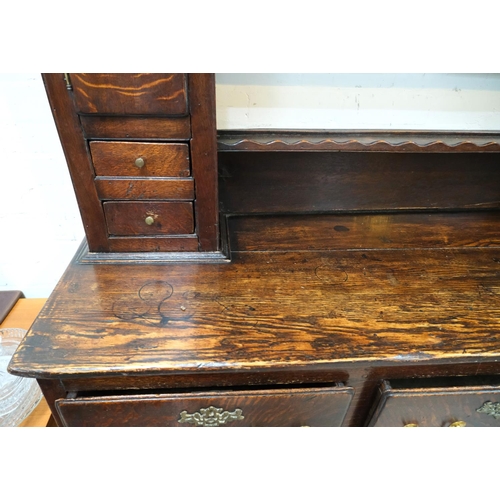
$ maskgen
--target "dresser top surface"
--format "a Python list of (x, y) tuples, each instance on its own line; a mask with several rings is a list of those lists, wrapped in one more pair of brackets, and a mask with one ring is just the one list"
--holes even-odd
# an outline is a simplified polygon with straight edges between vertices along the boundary
[(236, 252), (231, 263), (123, 264), (71, 264), (12, 360), (11, 367), (14, 373), (42, 378), (107, 375), (200, 372), (215, 370), (286, 368), (360, 361), (405, 362), (487, 358), (493, 361), (500, 358), (500, 250), (497, 248), (277, 252)]

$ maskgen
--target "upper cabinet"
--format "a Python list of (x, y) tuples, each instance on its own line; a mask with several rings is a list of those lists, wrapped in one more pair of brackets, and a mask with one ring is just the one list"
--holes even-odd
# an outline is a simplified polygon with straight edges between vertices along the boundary
[(215, 118), (215, 82), (213, 74), (148, 74), (73, 73), (69, 74), (43, 74), (44, 82), (70, 172), (86, 233), (89, 253), (95, 259), (121, 258), (119, 254), (134, 254), (133, 259), (158, 259), (158, 253), (164, 253), (183, 252), (179, 258), (186, 258), (186, 251), (193, 254), (189, 258), (222, 256), (219, 251), (217, 168), (217, 140)]

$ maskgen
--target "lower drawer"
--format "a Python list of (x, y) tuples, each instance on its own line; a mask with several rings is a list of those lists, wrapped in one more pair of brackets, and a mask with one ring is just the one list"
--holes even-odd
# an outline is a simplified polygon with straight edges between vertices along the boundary
[(376, 405), (367, 425), (382, 427), (463, 427), (468, 426), (481, 427), (500, 426), (500, 385), (465, 385), (463, 381), (458, 381), (456, 386), (431, 386), (432, 382), (426, 383), (427, 387), (411, 387), (415, 382), (392, 382), (384, 381), (380, 388)]
[(171, 427), (188, 426), (214, 427), (219, 426), (341, 426), (353, 394), (353, 389), (344, 387), (340, 384), (329, 388), (280, 389), (203, 392), (184, 394), (166, 394), (84, 397), (69, 396), (65, 399), (57, 400), (55, 404), (64, 426), (167, 426)]
[(194, 230), (193, 202), (103, 202), (104, 211), (109, 234), (116, 236), (127, 236), (173, 234), (192, 234)]

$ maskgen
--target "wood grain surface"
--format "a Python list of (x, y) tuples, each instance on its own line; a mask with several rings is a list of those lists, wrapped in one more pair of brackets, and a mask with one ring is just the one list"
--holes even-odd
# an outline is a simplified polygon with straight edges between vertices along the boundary
[(106, 223), (94, 181), (94, 172), (90, 155), (88, 151), (87, 143), (83, 136), (80, 122), (75, 110), (72, 96), (67, 90), (62, 74), (43, 74), (43, 79), (61, 143), (69, 169), (89, 247), (93, 252), (108, 251), (107, 232)]
[(35, 325), (13, 358), (12, 369), (17, 373), (43, 377), (60, 377), (127, 373), (132, 374), (177, 373), (187, 370), (205, 371), (330, 366), (340, 363), (366, 361), (404, 362), (427, 361), (437, 364), (443, 361), (465, 362), (480, 358), (484, 361), (500, 359), (500, 342), (497, 335), (500, 324), (500, 253), (498, 249), (437, 249), (431, 250), (244, 253), (235, 255), (232, 264), (148, 265), (71, 265)]
[(231, 251), (320, 250), (429, 248), (450, 247), (498, 247), (500, 243), (500, 235), (497, 227), (500, 221), (500, 211), (479, 211), (473, 212), (439, 213), (393, 213), (365, 215), (360, 214), (324, 215), (238, 216), (228, 218), (228, 223), (231, 247)]
[(81, 73), (72, 73), (70, 76), (77, 108), (80, 113), (92, 113), (122, 115), (145, 115), (149, 114), (166, 115), (180, 115), (187, 114), (187, 81), (185, 74), (151, 74), (145, 73), (139, 74)]
[(228, 214), (273, 213), (310, 213), (414, 210), (491, 209), (500, 207), (500, 170), (498, 166), (498, 156), (494, 153), (430, 154), (406, 153), (394, 154), (389, 153), (335, 152), (219, 152), (219, 158), (221, 211)]

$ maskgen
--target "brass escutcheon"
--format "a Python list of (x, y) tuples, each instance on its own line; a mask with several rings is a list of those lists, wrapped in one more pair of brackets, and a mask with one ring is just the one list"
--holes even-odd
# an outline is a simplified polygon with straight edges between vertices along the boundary
[(490, 401), (486, 401), (482, 406), (475, 411), (479, 413), (484, 413), (496, 419), (500, 419), (500, 403), (496, 402), (494, 403)]
[(244, 419), (244, 417), (241, 409), (236, 409), (232, 412), (226, 411), (221, 408), (217, 408), (211, 405), (210, 407), (201, 409), (197, 412), (190, 414), (183, 410), (180, 415), (179, 423), (195, 424), (196, 426), (213, 427), (224, 425), (231, 422)]

